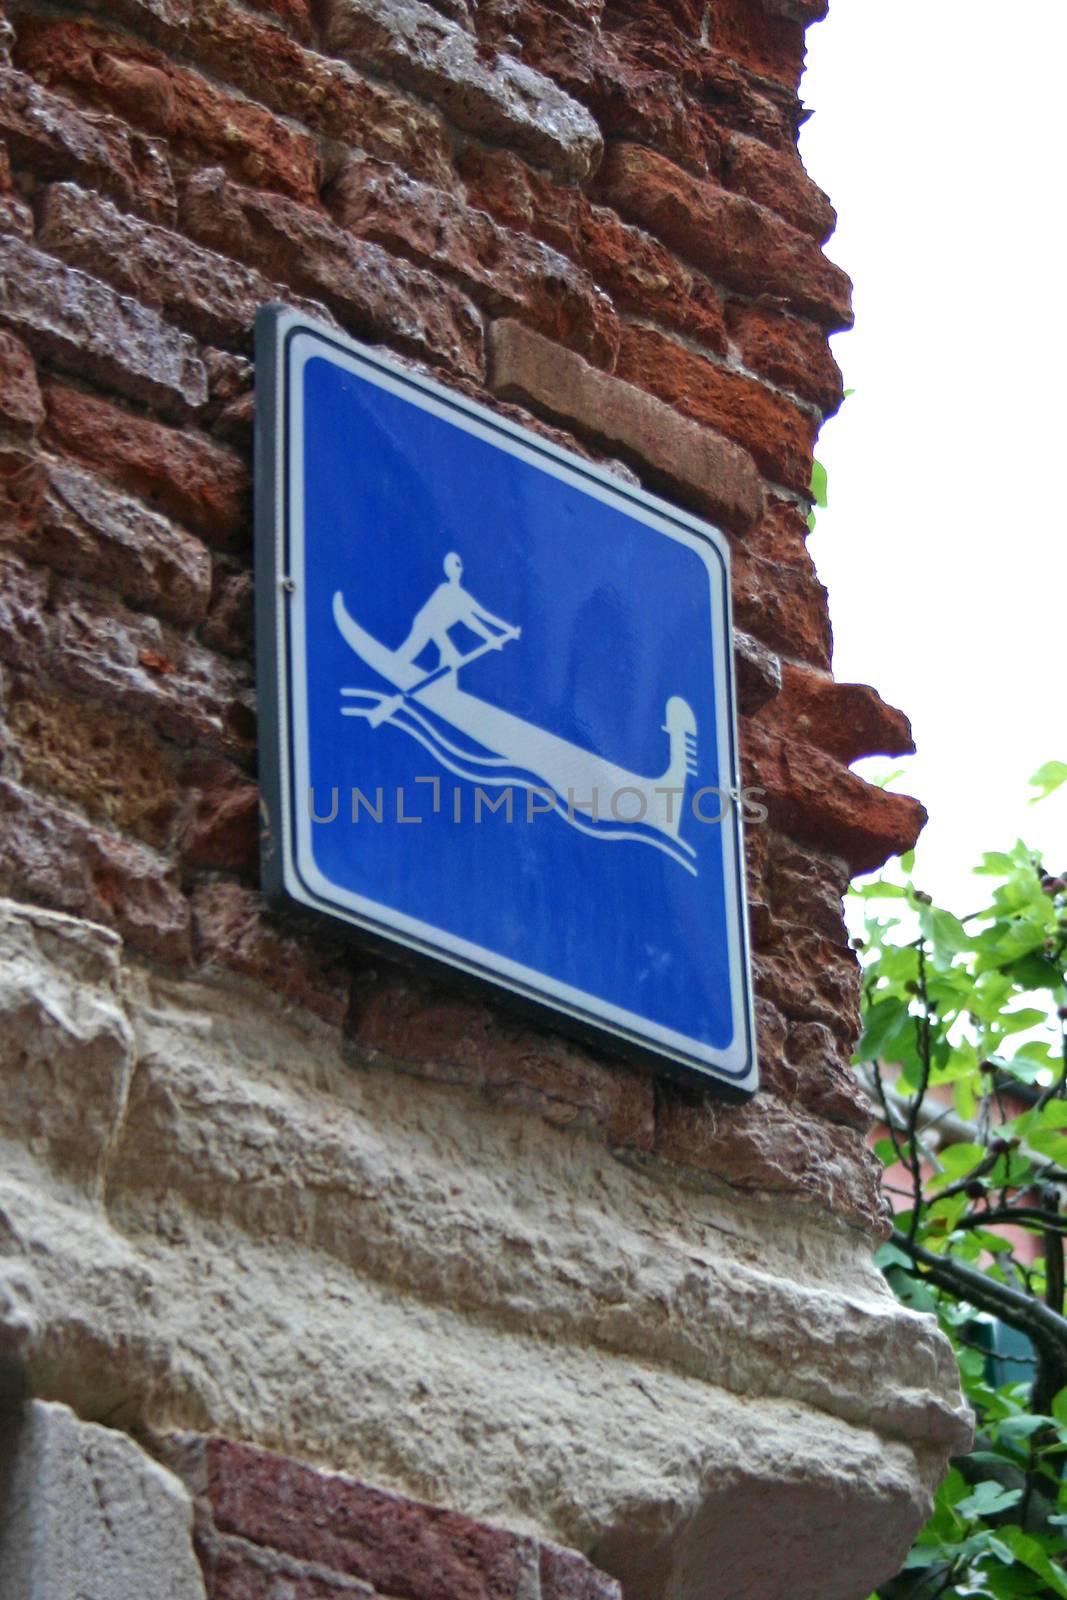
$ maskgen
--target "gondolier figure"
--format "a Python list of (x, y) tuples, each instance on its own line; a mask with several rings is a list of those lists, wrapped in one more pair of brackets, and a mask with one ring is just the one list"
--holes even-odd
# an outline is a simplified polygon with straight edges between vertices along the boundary
[(463, 568), (460, 556), (454, 552), (447, 555), (444, 562), (446, 581), (440, 584), (416, 614), (410, 632), (395, 654), (406, 665), (412, 665), (431, 640), (438, 648), (440, 667), (458, 667), (464, 658), (449, 637), (449, 629), (461, 623), (490, 645), (500, 649), (507, 640), (520, 638), (521, 628), (514, 627), (479, 605), (461, 584)]

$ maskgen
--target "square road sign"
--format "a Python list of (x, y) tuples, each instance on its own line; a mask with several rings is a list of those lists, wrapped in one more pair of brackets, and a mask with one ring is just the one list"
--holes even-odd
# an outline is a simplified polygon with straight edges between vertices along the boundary
[(558, 1026), (744, 1095), (756, 1082), (746, 931), (727, 545), (717, 530), (478, 405), (282, 307), (265, 307), (257, 317), (256, 478), (257, 635), (266, 892), (349, 923), (370, 937), (459, 970), (553, 1017)]

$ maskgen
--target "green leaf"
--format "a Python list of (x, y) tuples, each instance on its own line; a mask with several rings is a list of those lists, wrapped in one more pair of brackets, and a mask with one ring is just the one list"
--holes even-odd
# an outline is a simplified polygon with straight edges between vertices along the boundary
[(863, 1062), (872, 1061), (881, 1056), (887, 1044), (896, 1037), (910, 1021), (908, 1002), (892, 997), (876, 1002), (867, 1013), (864, 1032), (856, 1053), (856, 1060)]
[(1029, 780), (1030, 786), (1038, 788), (1039, 793), (1031, 798), (1029, 804), (1035, 804), (1047, 797), (1067, 781), (1067, 763), (1053, 760), (1044, 764)]
[(911, 1258), (902, 1250), (891, 1242), (886, 1242), (879, 1247), (874, 1256), (874, 1264), (881, 1269), (892, 1266), (896, 1266), (911, 1270), (912, 1266)]
[(1055, 1595), (1067, 1600), (1067, 1578), (1062, 1569), (1055, 1568), (1046, 1552), (1036, 1538), (1019, 1528), (1013, 1527), (1001, 1529), (1002, 1536), (1009, 1545), (1016, 1559), (1038, 1575)]
[(895, 1165), (898, 1159), (896, 1148), (891, 1138), (883, 1138), (874, 1142), (874, 1153), (883, 1166), (888, 1167)]
[(915, 850), (913, 849), (906, 852), (899, 858), (901, 868), (904, 873), (909, 874), (914, 870), (915, 860)]
[(1022, 1489), (1006, 1490), (997, 1480), (989, 1479), (975, 1485), (971, 1494), (956, 1503), (955, 1508), (958, 1514), (970, 1518), (991, 1516), (1008, 1509), (1018, 1503), (1022, 1496)]
[(811, 486), (811, 493), (815, 506), (821, 509), (826, 509), (828, 504), (827, 493), (827, 475), (826, 470), (822, 463), (814, 458), (812, 467)]

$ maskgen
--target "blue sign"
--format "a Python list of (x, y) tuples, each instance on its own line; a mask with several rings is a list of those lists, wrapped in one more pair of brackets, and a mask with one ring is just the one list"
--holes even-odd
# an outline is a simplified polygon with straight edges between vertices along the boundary
[(257, 611), (267, 892), (353, 924), (367, 935), (452, 966), (554, 1016), (557, 1025), (747, 1093), (756, 1077), (745, 927), (727, 548), (717, 531), (461, 397), (281, 308), (264, 308), (257, 322)]

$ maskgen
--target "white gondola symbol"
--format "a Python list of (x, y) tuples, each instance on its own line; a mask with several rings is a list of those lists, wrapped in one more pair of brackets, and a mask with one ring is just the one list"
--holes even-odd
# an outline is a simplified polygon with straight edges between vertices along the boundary
[[(420, 742), (453, 774), (484, 787), (510, 787), (551, 792), (558, 815), (581, 832), (602, 840), (628, 840), (654, 846), (696, 876), (695, 850), (679, 836), (687, 780), (697, 773), (697, 723), (688, 701), (674, 694), (667, 700), (663, 728), (668, 745), (666, 770), (652, 777), (634, 773), (458, 687), (461, 668), (521, 637), (521, 632), (479, 605), (461, 584), (462, 561), (454, 552), (444, 559), (445, 578), (416, 615), (406, 640), (392, 651), (351, 617), (340, 590), (333, 597), (333, 616), (344, 639), (365, 664), (394, 687), (392, 693), (346, 687), (340, 692), (351, 703), (342, 706), (342, 715), (365, 718), (375, 729), (387, 723)], [(481, 638), (481, 643), (461, 655), (448, 632), (460, 623)], [(431, 641), (438, 650), (438, 666), (425, 673), (414, 662)], [(438, 719), (476, 746), (459, 745), (431, 719)]]

